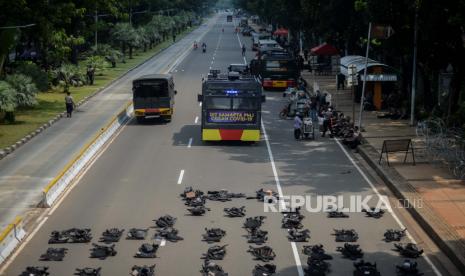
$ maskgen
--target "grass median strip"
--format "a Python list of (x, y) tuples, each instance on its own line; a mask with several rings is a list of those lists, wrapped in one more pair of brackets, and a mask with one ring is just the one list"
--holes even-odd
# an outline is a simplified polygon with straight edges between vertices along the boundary
[[(20, 109), (15, 112), (16, 116), (16, 123), (12, 124), (0, 124), (0, 150), (13, 144), (52, 119), (58, 114), (64, 111), (64, 94), (61, 88), (57, 88), (44, 92), (39, 93), (37, 97), (38, 105), (32, 108), (24, 109)], [(99, 75), (95, 77), (94, 85), (91, 86), (87, 85), (80, 87), (71, 87), (70, 91), (76, 103), (90, 95), (102, 87), (108, 85), (111, 81), (120, 77), (130, 69), (142, 63), (165, 48), (172, 44), (172, 41), (168, 39), (146, 52), (135, 52), (132, 59), (126, 59), (126, 63), (118, 63), (116, 68), (107, 68), (103, 75)], [(193, 28), (189, 28), (184, 31), (178, 36), (178, 41), (195, 28)]]

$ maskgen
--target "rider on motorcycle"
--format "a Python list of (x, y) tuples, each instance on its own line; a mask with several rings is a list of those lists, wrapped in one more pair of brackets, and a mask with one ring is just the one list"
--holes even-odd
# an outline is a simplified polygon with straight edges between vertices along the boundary
[(194, 41), (193, 48), (195, 49), (199, 48), (198, 47), (197, 41)]
[(207, 51), (206, 50), (206, 46), (207, 47), (205, 42), (203, 42), (202, 45), (203, 52)]

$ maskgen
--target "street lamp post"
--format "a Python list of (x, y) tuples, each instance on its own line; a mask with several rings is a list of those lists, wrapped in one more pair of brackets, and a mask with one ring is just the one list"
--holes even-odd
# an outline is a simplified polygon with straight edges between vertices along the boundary
[(361, 132), (362, 126), (362, 118), (364, 106), (365, 91), (366, 87), (367, 77), (367, 71), (369, 51), (370, 46), (371, 34), (372, 23), (370, 21), (369, 25), (368, 34), (368, 38), (366, 52), (364, 69), (364, 73), (362, 89), (362, 93), (360, 101), (359, 120), (358, 125)]
[(417, 84), (416, 81), (416, 77), (417, 65), (416, 67), (417, 59), (417, 49), (418, 27), (418, 5), (416, 5), (415, 10), (414, 34), (414, 39), (413, 60), (412, 80), (411, 97), (411, 107), (410, 122), (410, 126), (413, 126), (414, 124), (415, 105), (416, 89)]

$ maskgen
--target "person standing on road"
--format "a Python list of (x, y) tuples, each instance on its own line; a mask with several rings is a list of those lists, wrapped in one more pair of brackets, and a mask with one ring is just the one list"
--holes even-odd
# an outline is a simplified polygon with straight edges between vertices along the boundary
[(242, 44), (242, 56), (245, 56), (246, 51), (246, 47), (245, 44)]
[(294, 138), (297, 140), (299, 140), (301, 136), (301, 128), (303, 123), (299, 113), (296, 113), (295, 117), (294, 118)]
[(317, 122), (318, 120), (318, 105), (316, 97), (311, 97), (310, 108), (310, 116), (313, 122)]
[(73, 99), (69, 92), (67, 92), (67, 95), (65, 97), (65, 103), (66, 107), (67, 117), (72, 117), (72, 113), (74, 108), (75, 108), (75, 104)]
[(325, 137), (326, 132), (329, 130), (330, 132), (330, 137), (332, 134), (332, 126), (331, 122), (332, 116), (332, 112), (331, 108), (329, 108), (324, 112), (323, 113), (324, 120), (323, 123), (323, 132), (322, 137)]
[(176, 34), (173, 33), (172, 37), (173, 39), (173, 44), (176, 40)]

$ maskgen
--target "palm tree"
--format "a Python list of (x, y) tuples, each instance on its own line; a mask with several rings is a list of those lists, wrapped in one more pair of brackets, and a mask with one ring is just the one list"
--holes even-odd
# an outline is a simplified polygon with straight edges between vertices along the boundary
[(86, 66), (90, 66), (90, 67), (94, 68), (95, 72), (97, 72), (101, 75), (109, 65), (108, 63), (103, 56), (98, 55), (94, 55), (86, 58), (85, 62)]
[(22, 74), (14, 74), (6, 77), (6, 81), (16, 92), (15, 99), (16, 97), (16, 103), (18, 107), (29, 107), (33, 106), (37, 104), (36, 96), (38, 91), (38, 89), (34, 83), (33, 84), (32, 78)]
[(116, 67), (116, 61), (120, 59), (123, 55), (120, 51), (113, 48), (110, 45), (106, 44), (98, 44), (98, 47), (92, 46), (91, 49), (90, 54), (96, 56), (101, 56), (105, 57), (106, 60), (111, 63), (112, 67), (112, 68)]
[(69, 88), (71, 85), (78, 86), (83, 84), (85, 78), (83, 74), (78, 67), (72, 64), (65, 64), (67, 63), (63, 64), (59, 67), (52, 71), (54, 76), (58, 81), (61, 86), (63, 86), (63, 92), (65, 93), (69, 92)]
[(113, 39), (118, 43), (121, 45), (121, 51), (123, 54), (123, 59), (126, 53), (126, 49), (129, 48), (129, 58), (132, 58), (132, 51), (134, 47), (134, 42), (137, 38), (137, 34), (133, 27), (128, 23), (117, 23), (111, 31), (112, 39)]
[(10, 84), (5, 81), (0, 81), (0, 112), (2, 115), (2, 120), (4, 120), (8, 121), (12, 123), (15, 121), (14, 114), (14, 112), (17, 106), (16, 95), (16, 91)]
[(139, 46), (143, 46), (143, 51), (145, 52), (147, 51), (147, 47), (151, 40), (151, 36), (152, 34), (148, 26), (141, 26), (136, 30), (139, 38)]
[(152, 49), (153, 45), (157, 43), (160, 39), (159, 28), (158, 22), (157, 22), (152, 19), (146, 26), (145, 29), (146, 29), (149, 40), (149, 49)]

